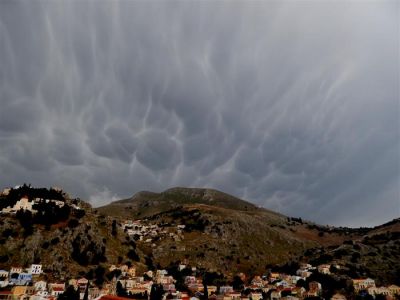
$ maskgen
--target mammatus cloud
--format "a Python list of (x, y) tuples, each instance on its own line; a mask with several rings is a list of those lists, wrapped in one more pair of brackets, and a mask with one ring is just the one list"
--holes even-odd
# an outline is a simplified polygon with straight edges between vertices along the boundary
[(32, 2), (2, 1), (0, 5), (0, 180), (2, 187), (26, 182), (44, 186), (57, 185), (97, 205), (144, 190), (159, 191), (172, 186), (214, 187), (283, 213), (323, 223), (354, 226), (379, 224), (400, 215), (399, 37), (399, 4), (395, 1), (359, 2), (214, 2), (114, 2), (72, 1), (59, 2), (39, 1)]

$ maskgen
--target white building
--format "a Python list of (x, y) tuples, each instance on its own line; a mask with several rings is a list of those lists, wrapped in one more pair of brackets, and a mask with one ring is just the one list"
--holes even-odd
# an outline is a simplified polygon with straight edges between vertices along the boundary
[(7, 213), (14, 213), (20, 210), (20, 209), (27, 210), (34, 212), (37, 212), (32, 209), (33, 203), (34, 202), (28, 201), (30, 200), (26, 197), (23, 197), (15, 203), (13, 207), (11, 207), (3, 208), (2, 212)]
[(3, 279), (8, 278), (9, 272), (5, 270), (0, 270), (0, 280)]
[(17, 266), (13, 266), (12, 268), (11, 266), (10, 274), (16, 273), (18, 274), (22, 273), (23, 269), (23, 268), (18, 266), (17, 268)]
[[(1, 276), (0, 279), (0, 286), (1, 288), (5, 287), (9, 285), (8, 274), (9, 273), (3, 270), (0, 271), (1, 272), (6, 272), (7, 274), (7, 276)], [(4, 273), (3, 273), (1, 274), (6, 274)]]
[(323, 265), (319, 265), (317, 268), (319, 273), (324, 274), (330, 274), (330, 265), (328, 264), (321, 264)]
[(34, 287), (35, 287), (35, 291), (46, 291), (47, 289), (47, 282), (42, 280), (40, 281), (35, 282)]
[(42, 273), (42, 265), (40, 264), (32, 264), (30, 269), (30, 273), (33, 275), (38, 275)]

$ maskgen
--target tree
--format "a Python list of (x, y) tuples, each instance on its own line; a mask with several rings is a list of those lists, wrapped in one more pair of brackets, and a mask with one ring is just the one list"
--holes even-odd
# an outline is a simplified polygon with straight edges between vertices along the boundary
[(140, 261), (140, 259), (138, 255), (137, 254), (134, 249), (130, 249), (127, 254), (127, 257), (133, 260), (134, 261)]
[(69, 220), (68, 223), (68, 227), (71, 228), (77, 228), (75, 227), (79, 226), (79, 221), (75, 218), (73, 218)]
[(306, 289), (307, 289), (307, 284), (305, 280), (303, 279), (299, 279), (296, 284), (296, 287), (302, 287)]
[(112, 225), (112, 229), (111, 233), (113, 236), (117, 236), (117, 224), (116, 220), (113, 220)]
[(95, 270), (94, 272), (95, 274), (95, 284), (99, 286), (101, 286), (104, 282), (105, 268), (99, 265)]
[(386, 300), (386, 296), (382, 294), (379, 294), (375, 295), (375, 300)]
[(233, 279), (232, 285), (234, 290), (239, 291), (243, 290), (244, 286), (244, 282), (243, 281), (240, 277), (236, 275)]
[(124, 288), (123, 287), (120, 281), (118, 281), (116, 286), (116, 290), (117, 296), (123, 297), (128, 295), (126, 289)]
[(25, 237), (29, 236), (33, 234), (33, 224), (32, 215), (31, 211), (27, 210), (20, 209), (16, 214), (16, 217), (19, 221), (21, 225), (24, 229), (24, 235)]
[(206, 300), (208, 299), (208, 289), (207, 284), (204, 283), (204, 280), (203, 283), (204, 289), (203, 296), (204, 294), (203, 298)]
[(163, 296), (164, 293), (162, 285), (158, 284), (153, 284), (151, 288), (150, 296), (150, 300), (161, 300)]
[(88, 292), (89, 290), (89, 281), (88, 281), (86, 286), (84, 295), (83, 300), (88, 300), (89, 298)]
[(65, 292), (58, 296), (58, 299), (61, 300), (78, 300), (80, 299), (80, 295), (78, 290), (75, 290), (74, 286), (70, 285), (69, 285), (65, 291)]

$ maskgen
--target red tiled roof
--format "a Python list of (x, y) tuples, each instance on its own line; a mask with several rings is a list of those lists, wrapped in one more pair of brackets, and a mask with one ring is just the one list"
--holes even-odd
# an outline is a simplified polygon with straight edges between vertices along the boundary
[(0, 295), (8, 295), (12, 294), (12, 291), (0, 291)]
[(103, 296), (99, 299), (102, 300), (127, 300), (131, 298), (120, 297), (111, 295), (106, 295), (104, 296)]

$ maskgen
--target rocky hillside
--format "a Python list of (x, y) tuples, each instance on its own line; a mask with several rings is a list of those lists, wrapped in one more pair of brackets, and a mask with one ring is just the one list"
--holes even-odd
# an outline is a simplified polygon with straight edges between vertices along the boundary
[[(60, 193), (59, 200), (66, 204), (61, 208), (57, 209), (49, 203), (34, 204), (33, 208), (39, 212), (33, 214), (29, 211), (20, 210), (16, 214), (0, 213), (0, 269), (8, 269), (12, 266), (20, 266), (27, 267), (33, 263), (43, 264), (44, 270), (49, 276), (59, 279), (82, 275), (94, 278), (98, 272), (101, 280), (106, 274), (105, 268), (111, 264), (135, 262), (139, 268), (145, 269), (145, 256), (137, 250), (135, 242), (130, 240), (120, 229), (116, 221), (112, 218), (97, 214), (88, 203), (77, 199), (71, 199), (66, 193)], [(23, 196), (31, 199), (48, 197), (47, 189), (37, 189), (23, 186)], [(12, 198), (22, 191), (12, 191), (8, 196), (0, 195), (0, 203), (13, 203)]]
[(305, 259), (315, 265), (326, 263), (330, 264), (334, 262), (342, 266), (340, 269), (334, 269), (334, 273), (338, 275), (346, 275), (354, 278), (367, 277), (376, 278), (379, 284), (384, 284), (388, 282), (400, 284), (400, 219), (396, 219), (388, 223), (366, 231), (364, 235), (352, 240), (349, 239), (338, 245), (334, 245), (327, 247), (319, 247), (310, 249), (304, 252), (304, 256), (298, 259)]
[[(390, 232), (400, 232), (400, 224), (399, 219), (375, 228), (360, 228), (356, 229), (321, 226), (298, 218), (290, 218), (262, 208), (257, 207), (247, 202), (218, 191), (206, 189), (174, 188), (161, 193), (141, 192), (129, 199), (114, 202), (104, 207), (98, 208), (100, 213), (117, 218), (121, 221), (129, 219), (139, 219), (150, 224), (167, 224), (166, 226), (186, 225), (181, 239), (167, 238), (156, 240), (150, 244), (138, 242), (139, 247), (152, 258), (154, 264), (165, 267), (174, 262), (185, 258), (196, 265), (228, 274), (232, 272), (242, 271), (248, 273), (263, 273), (269, 265), (284, 264), (289, 261), (297, 262), (315, 259), (315, 263), (326, 261), (325, 253), (337, 248), (344, 247), (351, 241), (357, 243), (381, 233)], [(392, 278), (384, 272), (376, 272), (370, 267), (366, 273), (359, 269), (358, 276), (370, 274), (383, 280)], [(352, 264), (352, 251), (350, 255), (341, 257), (333, 256), (331, 262), (336, 260), (344, 265)], [(390, 262), (396, 259), (396, 248), (389, 252), (385, 251), (385, 261)], [(361, 266), (371, 262), (363, 258), (359, 260)], [(374, 269), (386, 269), (389, 264), (384, 264)], [(367, 253), (360, 252), (361, 257)]]
[[(99, 282), (111, 276), (106, 270), (109, 265), (122, 263), (135, 264), (139, 271), (156, 268), (168, 268), (177, 263), (184, 261), (190, 265), (220, 273), (228, 278), (239, 272), (250, 274), (261, 274), (273, 265), (284, 265), (288, 262), (310, 261), (317, 263), (336, 261), (345, 267), (343, 272), (351, 272), (361, 276), (370, 275), (385, 282), (398, 274), (400, 221), (396, 220), (375, 228), (350, 229), (321, 226), (295, 218), (287, 217), (271, 211), (257, 207), (250, 203), (218, 191), (205, 189), (173, 188), (162, 193), (140, 192), (130, 199), (118, 201), (103, 207), (94, 209), (86, 203), (62, 193), (66, 206), (61, 211), (42, 204), (33, 206), (40, 212), (33, 215), (28, 212), (19, 211), (15, 214), (0, 214), (0, 269), (16, 265), (27, 266), (32, 263), (42, 263), (46, 272), (57, 278), (67, 278), (71, 276), (84, 275), (90, 278), (98, 278)], [(12, 201), (2, 196), (0, 201)], [(37, 197), (37, 188), (33, 194)]]

